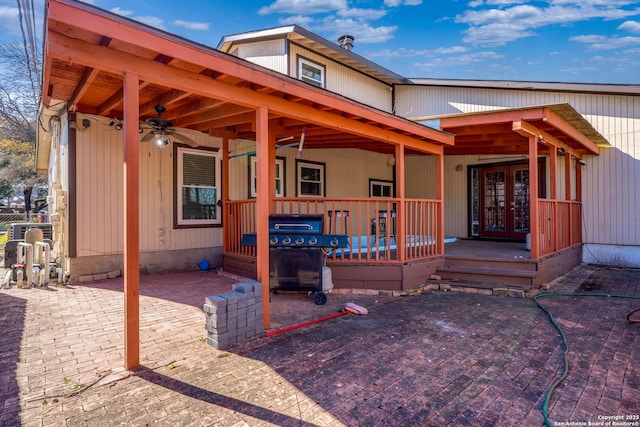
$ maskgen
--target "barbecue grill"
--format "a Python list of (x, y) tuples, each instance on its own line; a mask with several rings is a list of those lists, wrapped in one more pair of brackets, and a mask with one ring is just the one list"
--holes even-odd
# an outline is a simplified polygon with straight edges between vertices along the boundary
[[(331, 290), (323, 288), (323, 276), (324, 256), (327, 250), (348, 247), (348, 235), (324, 234), (324, 216), (319, 214), (271, 214), (269, 218), (269, 229), (270, 289), (276, 291), (281, 290), (314, 292), (314, 302), (319, 305), (325, 304), (327, 299), (325, 291)], [(258, 241), (255, 233), (243, 234), (241, 244), (254, 247)]]

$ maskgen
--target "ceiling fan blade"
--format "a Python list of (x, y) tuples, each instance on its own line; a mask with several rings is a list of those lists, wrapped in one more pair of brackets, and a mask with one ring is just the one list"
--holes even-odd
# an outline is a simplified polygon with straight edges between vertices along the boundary
[(199, 145), (197, 142), (190, 138), (186, 136), (174, 131), (173, 133), (172, 131), (172, 137), (173, 137), (177, 140), (194, 148), (198, 147)]
[(155, 136), (153, 131), (148, 131), (145, 135), (141, 137), (140, 141), (143, 142), (147, 142), (153, 139), (154, 137)]

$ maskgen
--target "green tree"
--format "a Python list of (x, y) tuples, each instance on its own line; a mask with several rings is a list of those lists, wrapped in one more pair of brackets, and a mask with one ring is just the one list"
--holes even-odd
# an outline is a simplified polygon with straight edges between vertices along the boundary
[(25, 198), (25, 207), (30, 212), (30, 200), (32, 191), (34, 187), (43, 184), (43, 177), (36, 173), (34, 165), (34, 146), (32, 142), (4, 139), (0, 141), (0, 151), (3, 155), (0, 165), (0, 191), (10, 189), (9, 194), (3, 194), (2, 197), (7, 197), (18, 192), (22, 192)]
[(34, 186), (46, 186), (46, 174), (36, 174), (35, 165), (36, 130), (40, 95), (39, 89), (41, 80), (41, 57), (36, 47), (38, 43), (7, 42), (0, 44), (0, 154), (0, 191), (5, 191), (9, 187), (13, 193), (23, 192), (26, 210), (31, 211), (31, 196)]

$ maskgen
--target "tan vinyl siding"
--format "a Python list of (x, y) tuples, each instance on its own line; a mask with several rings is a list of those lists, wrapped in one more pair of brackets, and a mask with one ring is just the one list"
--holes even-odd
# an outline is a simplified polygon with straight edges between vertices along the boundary
[(583, 169), (583, 241), (587, 243), (610, 245), (640, 245), (640, 229), (637, 225), (640, 221), (640, 164), (640, 97), (603, 94), (539, 91), (417, 86), (403, 86), (397, 88), (397, 110), (403, 117), (415, 117), (481, 111), (489, 109), (517, 107), (559, 103), (568, 103), (587, 120), (611, 143), (611, 147), (603, 148), (599, 156), (585, 156), (587, 164)]
[(251, 62), (287, 75), (287, 64), (284, 40), (272, 40), (270, 41), (265, 41), (239, 45), (237, 52), (237, 56)]
[[(123, 196), (123, 135), (96, 120), (92, 120), (89, 129), (77, 132), (77, 169), (76, 184), (77, 216), (77, 248), (79, 257), (122, 253), (124, 249), (123, 224), (124, 201)], [(173, 229), (173, 165), (172, 148), (157, 149), (150, 142), (140, 144), (140, 252), (214, 247), (222, 245), (222, 228)], [(219, 146), (219, 141), (203, 136), (197, 140), (202, 145)], [(92, 117), (78, 115), (78, 122), (84, 117)]]
[(325, 73), (326, 89), (357, 101), (388, 112), (392, 111), (392, 99), (391, 86), (371, 78), (363, 74), (320, 55), (295, 45), (291, 44), (289, 48), (289, 75), (298, 78), (298, 56), (302, 57), (325, 66)]

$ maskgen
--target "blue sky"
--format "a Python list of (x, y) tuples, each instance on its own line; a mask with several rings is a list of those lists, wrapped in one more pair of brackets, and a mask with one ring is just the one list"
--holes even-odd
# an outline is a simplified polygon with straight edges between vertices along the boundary
[[(408, 77), (496, 80), (640, 84), (640, 2), (621, 0), (558, 0), (538, 1), (516, 0), (247, 0), (227, 1), (217, 0), (94, 0), (86, 2), (213, 47), (226, 35), (290, 24), (298, 24), (332, 41), (344, 33), (355, 36), (355, 52), (395, 72)], [(19, 30), (15, 0), (0, 0), (0, 38), (17, 37)], [(35, 0), (36, 10), (41, 19), (43, 11), (43, 0)]]

